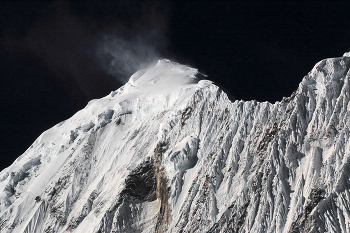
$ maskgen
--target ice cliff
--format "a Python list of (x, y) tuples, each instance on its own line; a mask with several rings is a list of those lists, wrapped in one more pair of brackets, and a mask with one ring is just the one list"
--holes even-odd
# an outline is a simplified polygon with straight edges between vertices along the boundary
[(44, 132), (22, 156), (0, 174), (0, 231), (20, 233), (47, 232), (82, 232), (86, 233), (127, 232), (350, 232), (350, 126), (349, 77), (350, 57), (347, 53), (342, 57), (322, 60), (304, 77), (296, 91), (289, 97), (275, 103), (251, 101), (230, 101), (225, 93), (209, 80), (200, 80), (196, 69), (165, 60), (159, 61), (154, 67), (136, 72), (124, 86), (101, 99), (92, 101), (83, 109), (67, 120)]

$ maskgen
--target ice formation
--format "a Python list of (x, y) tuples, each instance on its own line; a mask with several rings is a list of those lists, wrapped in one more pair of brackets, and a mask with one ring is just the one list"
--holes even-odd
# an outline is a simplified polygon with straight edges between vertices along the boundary
[(350, 232), (350, 129), (349, 74), (350, 58), (347, 52), (343, 57), (326, 59), (317, 63), (310, 73), (304, 77), (297, 90), (289, 97), (275, 103), (251, 101), (230, 101), (225, 93), (211, 81), (198, 79), (198, 70), (166, 60), (160, 60), (154, 67), (136, 72), (124, 86), (101, 99), (92, 101), (83, 109), (67, 120), (44, 132), (22, 156), (0, 173), (0, 232), (82, 232), (86, 233), (125, 232)]

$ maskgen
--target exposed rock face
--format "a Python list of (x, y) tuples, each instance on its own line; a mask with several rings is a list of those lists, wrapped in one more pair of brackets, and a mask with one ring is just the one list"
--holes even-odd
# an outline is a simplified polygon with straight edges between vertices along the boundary
[(169, 192), (167, 174), (163, 164), (163, 156), (164, 152), (168, 149), (168, 142), (159, 142), (155, 150), (154, 149), (155, 154), (156, 168), (156, 187), (157, 185), (156, 192), (157, 198), (160, 202), (160, 206), (158, 216), (157, 224), (154, 232), (160, 233), (164, 232), (171, 220), (171, 211), (169, 203)]
[(68, 120), (43, 133), (26, 152), (9, 167), (0, 173), (0, 232), (241, 232), (350, 232), (350, 157), (349, 126), (350, 122), (349, 79), (350, 57), (346, 55), (339, 58), (326, 59), (316, 64), (312, 71), (304, 78), (292, 96), (275, 103), (248, 101), (231, 102), (223, 91), (209, 81), (196, 79), (197, 69), (162, 60), (153, 68), (135, 73), (124, 87), (99, 100), (95, 100)]

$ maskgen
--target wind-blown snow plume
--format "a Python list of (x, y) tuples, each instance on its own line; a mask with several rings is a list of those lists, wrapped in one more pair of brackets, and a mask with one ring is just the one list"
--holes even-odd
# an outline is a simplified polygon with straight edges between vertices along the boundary
[(143, 69), (155, 64), (161, 58), (161, 48), (164, 43), (159, 29), (155, 29), (143, 33), (131, 39), (127, 39), (123, 36), (116, 33), (104, 35), (97, 48), (97, 55), (100, 59), (100, 62), (105, 71), (116, 78), (123, 83), (127, 82), (129, 76), (138, 70)]

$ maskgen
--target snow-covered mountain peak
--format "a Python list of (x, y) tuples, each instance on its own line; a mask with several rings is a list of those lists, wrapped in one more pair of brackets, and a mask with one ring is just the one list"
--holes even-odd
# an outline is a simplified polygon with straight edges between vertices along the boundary
[(348, 79), (345, 79), (350, 66), (350, 56), (344, 56), (342, 57), (325, 59), (317, 63), (308, 75), (304, 77), (304, 78), (300, 84), (299, 89), (302, 90), (306, 88), (309, 89), (310, 95), (326, 96), (331, 97), (338, 97), (341, 89), (344, 83)]
[(350, 52), (345, 52), (343, 55), (343, 57), (350, 57)]
[(127, 82), (126, 86), (133, 87), (128, 89), (128, 91), (150, 94), (160, 94), (167, 95), (179, 89), (186, 85), (197, 84), (199, 80), (196, 76), (198, 70), (194, 68), (184, 65), (179, 64), (166, 59), (158, 61), (156, 65), (147, 69), (141, 70), (132, 75), (128, 82)]
[(349, 78), (350, 56), (321, 60), (304, 78), (298, 88), (291, 96), (273, 104), (254, 101), (230, 101), (227, 95), (210, 81), (197, 79), (197, 69), (161, 59), (154, 67), (135, 73), (125, 85), (104, 98), (92, 101), (83, 109), (67, 120), (44, 132), (23, 155), (18, 158), (10, 167), (0, 172), (0, 232), (30, 233), (83, 232), (89, 233), (136, 232), (176, 233), (186, 232), (350, 232), (350, 174), (350, 93)]
[[(85, 128), (90, 128), (93, 124), (95, 128), (123, 115), (130, 114), (134, 120), (146, 116), (150, 116), (156, 114), (160, 111), (167, 111), (171, 109), (180, 109), (194, 93), (198, 89), (206, 87), (213, 83), (208, 80), (200, 80), (196, 77), (198, 70), (194, 68), (164, 59), (158, 61), (156, 65), (139, 71), (132, 75), (127, 83), (117, 90), (112, 92), (107, 96), (101, 99), (90, 101), (86, 107), (74, 115), (70, 121), (78, 127)], [(179, 114), (178, 110), (174, 110), (174, 115)]]

